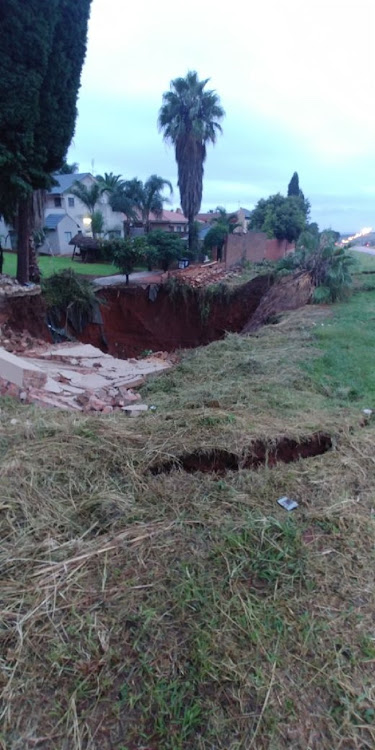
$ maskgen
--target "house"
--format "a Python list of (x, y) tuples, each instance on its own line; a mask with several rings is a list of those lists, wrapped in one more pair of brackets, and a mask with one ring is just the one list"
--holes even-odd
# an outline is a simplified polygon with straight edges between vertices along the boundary
[[(250, 211), (244, 208), (239, 208), (238, 210), (233, 212), (229, 212), (230, 217), (232, 217), (239, 226), (233, 231), (236, 233), (246, 233), (248, 230), (248, 223), (250, 219), (251, 215)], [(196, 218), (196, 220), (205, 224), (211, 224), (214, 219), (219, 219), (221, 214), (217, 211), (210, 211), (206, 213), (199, 213)]]
[[(94, 176), (89, 173), (81, 173), (77, 174), (57, 174), (53, 175), (56, 183), (47, 194), (45, 210), (45, 240), (38, 252), (52, 254), (71, 254), (70, 240), (80, 231), (83, 235), (91, 236), (91, 222), (88, 209), (71, 191), (76, 181), (89, 188), (97, 182)], [(103, 193), (98, 202), (97, 208), (103, 214), (105, 229), (119, 236), (123, 236), (123, 227), (124, 215), (119, 212), (114, 212), (109, 204), (109, 194)]]
[[(150, 230), (158, 230), (176, 233), (183, 239), (188, 236), (188, 221), (183, 214), (180, 208), (178, 208), (174, 211), (169, 211), (163, 210), (162, 214), (158, 216), (153, 213), (150, 213), (149, 220)], [(144, 225), (140, 214), (138, 211), (139, 219), (131, 223), (131, 236), (139, 236), (144, 234)]]

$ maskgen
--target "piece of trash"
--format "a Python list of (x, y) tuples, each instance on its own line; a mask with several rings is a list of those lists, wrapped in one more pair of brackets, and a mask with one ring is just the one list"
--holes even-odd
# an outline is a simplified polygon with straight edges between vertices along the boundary
[(149, 406), (149, 411), (155, 412), (157, 409), (158, 408), (154, 405), (150, 405), (152, 406)]
[(286, 496), (283, 496), (277, 500), (277, 503), (286, 510), (289, 511), (293, 510), (298, 507), (298, 503), (294, 500), (291, 499)]
[(13, 418), (10, 420), (10, 424), (14, 426), (14, 425), (18, 424), (18, 422), (19, 420), (15, 418)]
[(370, 417), (372, 415), (373, 411), (374, 410), (366, 408), (362, 410), (364, 415)]

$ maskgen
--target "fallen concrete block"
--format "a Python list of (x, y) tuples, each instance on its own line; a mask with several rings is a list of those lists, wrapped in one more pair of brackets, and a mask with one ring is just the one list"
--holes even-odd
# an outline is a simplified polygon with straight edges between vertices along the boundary
[(0, 377), (11, 382), (21, 388), (30, 387), (40, 388), (47, 382), (47, 374), (33, 364), (9, 352), (0, 347)]
[(121, 408), (123, 409), (121, 410), (129, 417), (135, 418), (146, 412), (148, 409), (148, 405), (144, 404), (132, 404)]

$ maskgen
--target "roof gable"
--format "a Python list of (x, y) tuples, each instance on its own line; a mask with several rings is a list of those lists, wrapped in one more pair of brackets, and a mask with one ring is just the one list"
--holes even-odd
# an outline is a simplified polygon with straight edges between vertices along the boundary
[(93, 181), (95, 181), (95, 179), (91, 173), (77, 173), (75, 174), (54, 174), (53, 178), (58, 184), (53, 186), (50, 190), (49, 193), (53, 195), (59, 195), (67, 191), (71, 190), (75, 182), (79, 182), (88, 177), (92, 177)]

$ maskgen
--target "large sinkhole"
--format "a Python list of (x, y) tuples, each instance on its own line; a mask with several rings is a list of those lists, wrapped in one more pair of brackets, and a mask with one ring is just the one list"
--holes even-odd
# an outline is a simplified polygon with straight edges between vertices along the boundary
[(300, 441), (290, 437), (283, 436), (271, 442), (259, 439), (252, 442), (248, 450), (240, 456), (232, 452), (218, 448), (206, 451), (202, 449), (183, 454), (165, 462), (156, 464), (151, 468), (151, 472), (155, 475), (169, 472), (175, 468), (180, 468), (189, 473), (199, 472), (223, 474), (229, 471), (244, 469), (256, 469), (266, 465), (270, 467), (275, 466), (278, 462), (287, 463), (324, 454), (332, 448), (332, 437), (327, 433), (318, 432)]

